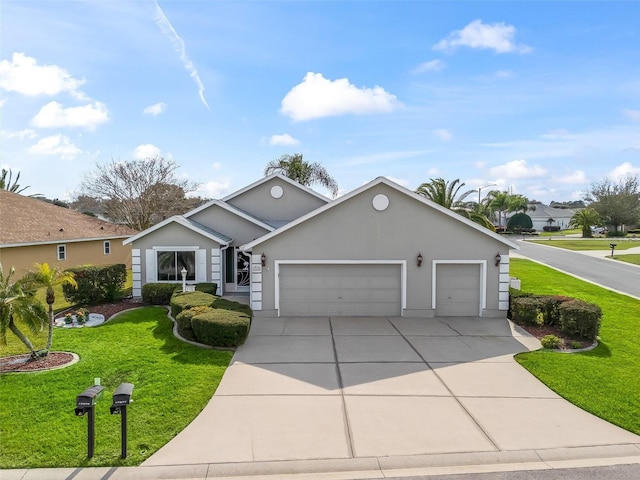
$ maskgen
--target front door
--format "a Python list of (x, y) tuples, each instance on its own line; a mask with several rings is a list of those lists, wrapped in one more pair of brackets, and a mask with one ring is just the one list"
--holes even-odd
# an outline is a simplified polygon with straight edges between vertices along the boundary
[(225, 273), (225, 292), (248, 292), (250, 288), (250, 255), (244, 252), (240, 251), (238, 247), (230, 247), (226, 250), (224, 267)]

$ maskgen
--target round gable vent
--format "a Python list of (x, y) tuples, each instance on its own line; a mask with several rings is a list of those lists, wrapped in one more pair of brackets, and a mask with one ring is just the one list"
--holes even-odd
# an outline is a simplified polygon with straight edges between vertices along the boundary
[(270, 193), (273, 198), (278, 199), (282, 197), (283, 195), (283, 190), (281, 186), (277, 185), (271, 188)]
[(383, 194), (379, 194), (373, 197), (372, 203), (373, 207), (378, 211), (382, 211), (386, 210), (389, 205), (389, 200), (387, 196)]

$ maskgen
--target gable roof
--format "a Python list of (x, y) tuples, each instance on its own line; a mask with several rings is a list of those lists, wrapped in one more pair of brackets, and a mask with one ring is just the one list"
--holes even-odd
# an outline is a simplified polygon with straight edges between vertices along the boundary
[(195, 214), (207, 209), (212, 206), (218, 206), (233, 214), (234, 214), (269, 231), (275, 230), (272, 226), (253, 216), (243, 210), (219, 200), (212, 200), (183, 215), (185, 218), (189, 218)]
[(331, 201), (330, 199), (301, 184), (296, 181), (289, 178), (280, 173), (274, 173), (263, 178), (241, 189), (226, 196), (222, 200), (226, 202), (254, 188), (275, 178), (278, 178), (307, 193), (327, 203)]
[(314, 217), (347, 201), (353, 197), (377, 185), (382, 184), (386, 185), (450, 217), (454, 220), (462, 223), (514, 249), (519, 250), (520, 248), (517, 244), (495, 233), (448, 209), (384, 177), (379, 177), (374, 180), (323, 206), (293, 221), (282, 227), (240, 247), (241, 250), (250, 250), (255, 246), (260, 244)]
[(0, 247), (7, 247), (27, 246), (37, 244), (49, 244), (119, 238), (125, 238), (138, 232), (125, 226), (112, 223), (89, 216), (85, 214), (36, 199), (0, 189)]
[(123, 241), (123, 245), (127, 245), (171, 223), (176, 223), (205, 237), (224, 245), (230, 243), (233, 239), (204, 225), (193, 220), (187, 219), (180, 215), (176, 215), (166, 219), (151, 227)]

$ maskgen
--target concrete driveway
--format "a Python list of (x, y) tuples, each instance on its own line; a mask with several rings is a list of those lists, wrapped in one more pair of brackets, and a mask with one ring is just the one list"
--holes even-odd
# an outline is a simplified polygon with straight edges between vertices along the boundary
[(274, 319), (255, 319), (248, 341), (236, 353), (216, 393), (200, 415), (187, 428), (146, 461), (143, 465), (229, 464), (239, 462), (268, 462), (304, 460), (301, 472), (312, 460), (356, 462), (374, 458), (379, 466), (394, 459), (406, 466), (416, 459), (441, 458), (445, 454), (455, 455), (462, 461), (484, 458), (494, 463), (517, 457), (519, 461), (540, 461), (553, 456), (605, 454), (608, 448), (617, 455), (640, 455), (640, 437), (612, 425), (577, 408), (547, 388), (514, 361), (513, 354), (540, 347), (537, 340), (515, 330), (506, 319), (474, 318), (421, 319), (403, 318), (282, 318)]

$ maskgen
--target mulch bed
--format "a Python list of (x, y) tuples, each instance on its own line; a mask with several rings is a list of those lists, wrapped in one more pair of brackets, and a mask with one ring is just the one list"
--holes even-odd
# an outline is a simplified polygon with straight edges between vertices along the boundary
[[(46, 357), (34, 359), (29, 354), (5, 357), (0, 357), (0, 373), (15, 372), (28, 372), (53, 369), (59, 367), (69, 364), (73, 361), (74, 357), (71, 353), (65, 352), (50, 352)], [(86, 307), (90, 313), (103, 314), (106, 320), (118, 313), (130, 309), (145, 306), (142, 302), (127, 299), (119, 302)]]
[(539, 340), (548, 335), (554, 335), (560, 339), (560, 345), (559, 350), (571, 350), (573, 349), (571, 345), (574, 342), (579, 342), (581, 346), (577, 348), (586, 348), (592, 345), (594, 342), (584, 339), (571, 337), (569, 336), (558, 328), (554, 326), (544, 325), (540, 326), (524, 325), (517, 324), (518, 326), (537, 338)]

